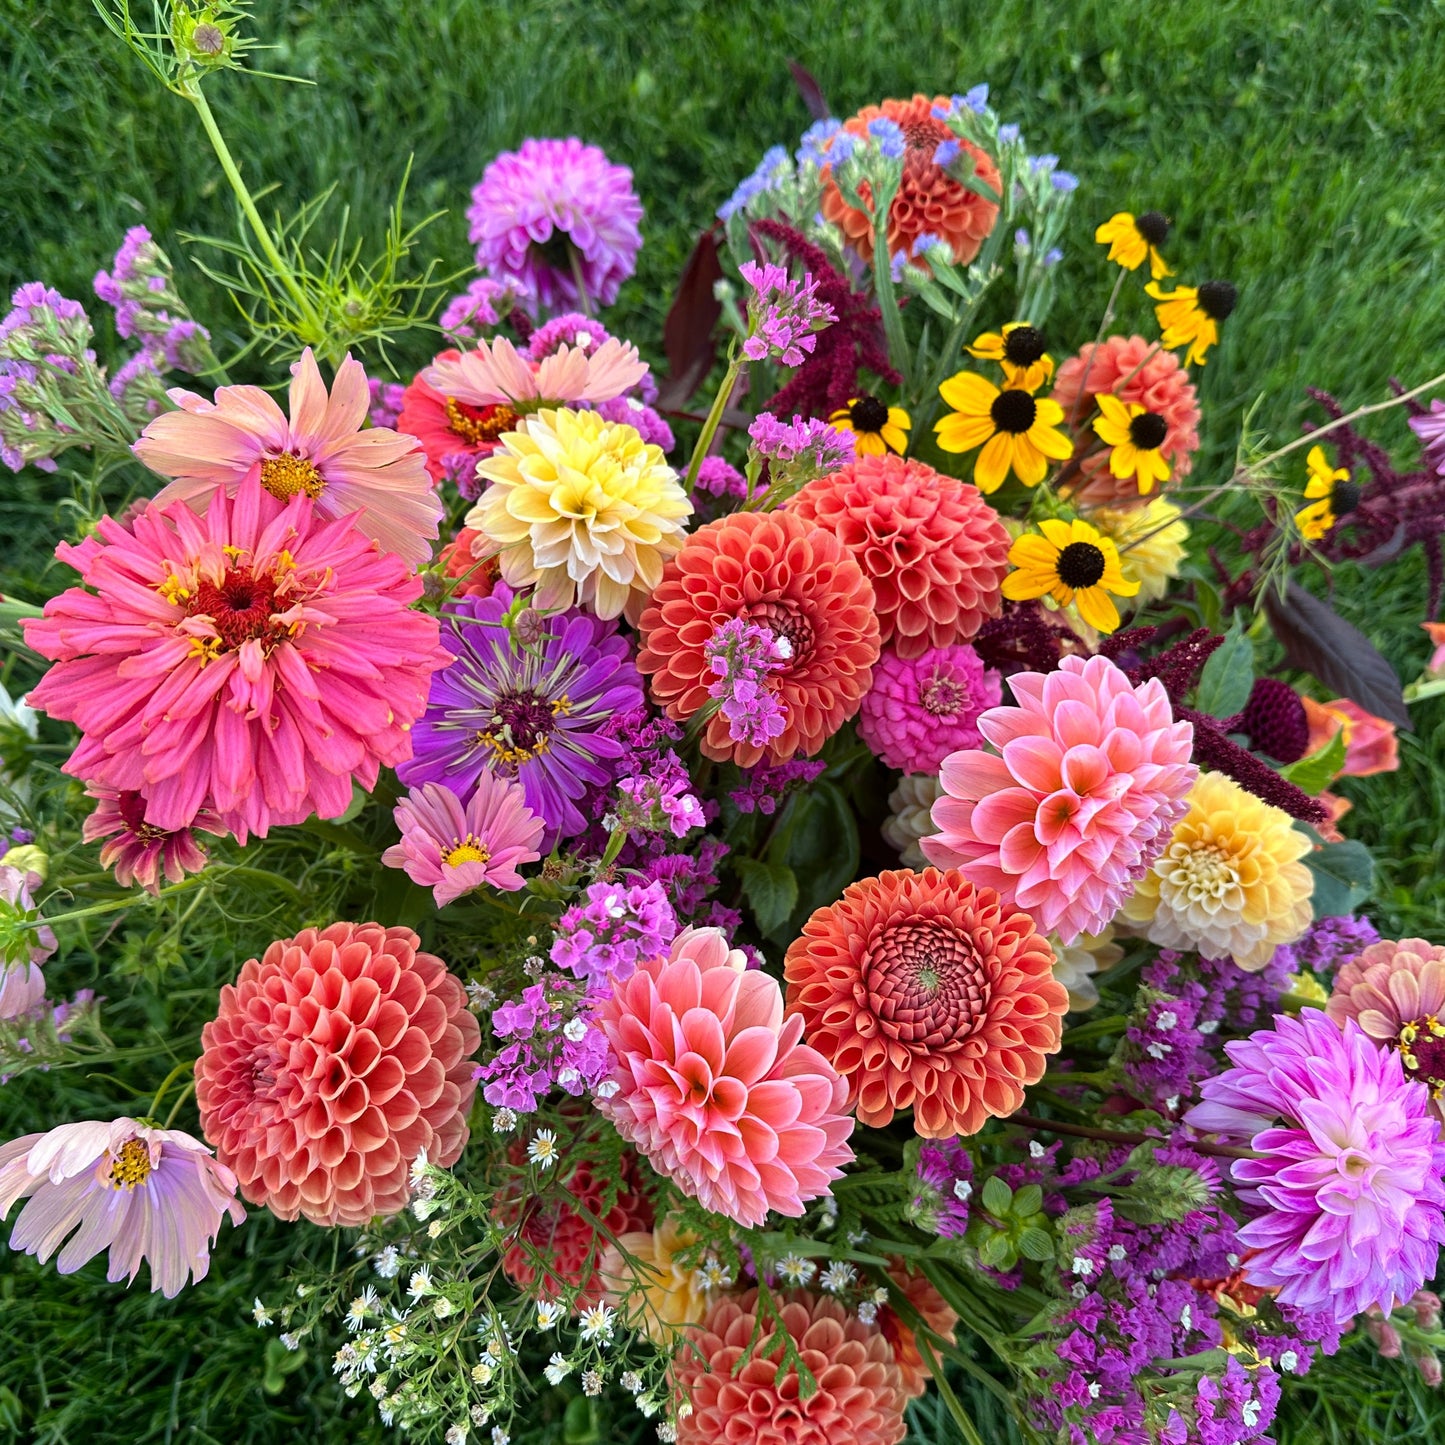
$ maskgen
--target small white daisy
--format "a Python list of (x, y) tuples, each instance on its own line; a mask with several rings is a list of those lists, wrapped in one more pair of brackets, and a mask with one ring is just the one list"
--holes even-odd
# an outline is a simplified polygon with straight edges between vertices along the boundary
[(498, 1109), (493, 1117), (492, 1124), (493, 1131), (497, 1133), (509, 1133), (517, 1126), (518, 1116), (512, 1109), (504, 1107)]
[(495, 1425), (492, 1431), (492, 1439), (493, 1445), (510, 1445), (510, 1436), (506, 1430), (499, 1425)]
[(612, 1337), (615, 1312), (604, 1304), (599, 1302), (584, 1311), (580, 1317), (580, 1331), (582, 1339), (589, 1342), (596, 1340), (609, 1341)]
[(295, 1333), (285, 1332), (280, 1335), (280, 1340), (286, 1350), (295, 1352), (299, 1347), (299, 1338)]
[(400, 1253), (394, 1245), (388, 1245), (376, 1256), (374, 1267), (378, 1276), (387, 1279), (392, 1279), (399, 1273), (400, 1265)]
[(790, 1253), (779, 1262), (778, 1271), (785, 1281), (794, 1285), (803, 1285), (808, 1283), (816, 1272), (816, 1265), (809, 1259)]
[(550, 1168), (556, 1160), (558, 1155), (555, 1131), (540, 1128), (528, 1144), (527, 1155), (530, 1162), (538, 1164), (544, 1170)]
[(412, 1273), (408, 1285), (408, 1295), (414, 1300), (422, 1298), (433, 1292), (433, 1286), (429, 1267), (423, 1264)]
[(410, 1182), (414, 1188), (420, 1186), (427, 1177), (429, 1167), (425, 1149), (421, 1149), (410, 1167)]
[(273, 1323), (273, 1318), (258, 1296), (254, 1301), (251, 1313), (255, 1324), (259, 1327), (267, 1327)]
[(559, 1352), (554, 1352), (551, 1356), (547, 1365), (544, 1369), (544, 1373), (548, 1381), (554, 1386), (559, 1384), (564, 1377), (570, 1373), (573, 1367), (570, 1361)]
[(643, 1386), (642, 1376), (637, 1371), (625, 1371), (620, 1377), (620, 1382), (623, 1388), (633, 1395), (639, 1394)]
[(449, 1318), (454, 1310), (454, 1306), (446, 1296), (437, 1296), (433, 1309), (434, 1314), (437, 1319), (442, 1320)]
[(553, 1329), (563, 1316), (564, 1312), (562, 1304), (554, 1300), (542, 1300), (537, 1303), (536, 1310), (538, 1327), (545, 1330)]
[(876, 1323), (878, 1310), (876, 1305), (866, 1300), (857, 1307), (857, 1317), (861, 1323), (870, 1326)]
[(483, 1359), (473, 1366), (470, 1372), (472, 1380), (479, 1385), (484, 1386), (488, 1385), (494, 1377), (495, 1371), (494, 1367), (490, 1361)]
[(456, 1423), (448, 1427), (444, 1437), (445, 1445), (464, 1445), (468, 1432), (468, 1425), (464, 1423)]
[(849, 1288), (854, 1283), (855, 1273), (851, 1266), (844, 1261), (835, 1261), (829, 1265), (822, 1275), (821, 1284), (825, 1291), (839, 1293)]
[(581, 1383), (584, 1395), (597, 1397), (601, 1393), (603, 1386), (603, 1378), (600, 1372), (594, 1369), (590, 1369), (583, 1372), (581, 1376)]

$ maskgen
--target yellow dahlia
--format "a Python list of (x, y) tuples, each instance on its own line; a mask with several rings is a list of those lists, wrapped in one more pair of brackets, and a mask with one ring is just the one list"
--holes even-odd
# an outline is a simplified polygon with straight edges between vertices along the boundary
[(1131, 606), (1139, 608), (1164, 596), (1188, 555), (1186, 546), (1190, 533), (1178, 507), (1162, 498), (1155, 497), (1144, 508), (1098, 509), (1089, 513), (1089, 520), (1103, 536), (1115, 543), (1123, 576), (1139, 588)]
[(495, 546), (503, 578), (512, 588), (535, 587), (535, 605), (545, 613), (583, 603), (604, 620), (624, 614), (634, 623), (661, 576), (664, 563), (680, 549), (693, 506), (659, 446), (646, 443), (633, 426), (608, 421), (596, 412), (544, 408), (527, 416), (520, 428), (501, 437), (502, 448), (478, 464), (478, 475), (490, 484), (465, 520)]
[(1119, 627), (1120, 617), (1112, 597), (1133, 597), (1140, 584), (1128, 581), (1122, 573), (1116, 545), (1087, 522), (1046, 519), (1039, 522), (1039, 533), (1024, 533), (1011, 547), (1008, 560), (1018, 569), (1006, 577), (1001, 588), (1004, 597), (1016, 601), (1049, 596), (1063, 608), (1075, 603), (1082, 621), (1101, 632), (1108, 633)]
[(1202, 772), (1189, 796), (1190, 811), (1175, 827), (1169, 847), (1144, 876), (1121, 916), (1162, 947), (1193, 950), (1211, 959), (1230, 957), (1246, 971), (1257, 972), (1269, 963), (1277, 947), (1300, 939), (1311, 922), (1312, 873), (1301, 861), (1312, 844), (1282, 810), (1264, 802), (1221, 773)]
[(696, 1236), (679, 1228), (676, 1219), (668, 1217), (651, 1232), (627, 1232), (603, 1253), (600, 1270), (608, 1302), (618, 1309), (626, 1322), (661, 1346), (672, 1347), (677, 1329), (702, 1322), (709, 1300), (698, 1268), (680, 1263), (678, 1257), (697, 1245)]
[(1323, 448), (1315, 445), (1307, 455), (1308, 480), (1303, 497), (1311, 504), (1294, 513), (1294, 519), (1306, 541), (1317, 541), (1358, 505), (1360, 493), (1359, 485), (1351, 482), (1349, 468), (1331, 468)]

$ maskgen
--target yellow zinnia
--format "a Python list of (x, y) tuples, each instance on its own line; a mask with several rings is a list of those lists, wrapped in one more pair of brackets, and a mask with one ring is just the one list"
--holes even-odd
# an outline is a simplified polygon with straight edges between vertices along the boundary
[(1139, 607), (1164, 597), (1187, 557), (1186, 543), (1190, 534), (1178, 507), (1161, 497), (1155, 497), (1144, 506), (1125, 509), (1098, 509), (1090, 513), (1091, 523), (1117, 546), (1122, 574), (1140, 586), (1133, 605)]
[(935, 424), (940, 449), (956, 454), (982, 447), (974, 466), (973, 481), (985, 494), (997, 490), (1011, 470), (1025, 486), (1036, 486), (1048, 471), (1048, 457), (1061, 460), (1072, 455), (1072, 442), (1057, 428), (1064, 418), (1063, 409), (1051, 399), (1033, 397), (1026, 389), (1010, 387), (1000, 390), (973, 372), (960, 372), (940, 385), (940, 396), (954, 411)]
[(858, 455), (902, 455), (907, 447), (911, 418), (903, 408), (889, 406), (878, 398), (866, 394), (849, 400), (846, 406), (829, 414), (828, 421), (834, 428), (854, 435)]
[(1185, 362), (1204, 365), (1209, 348), (1218, 343), (1218, 327), (1231, 313), (1237, 301), (1237, 289), (1229, 281), (1207, 281), (1197, 288), (1180, 285), (1171, 293), (1165, 293), (1156, 282), (1146, 283), (1145, 291), (1156, 301), (1156, 315), (1162, 331), (1161, 343), (1167, 349), (1188, 346)]
[(633, 426), (606, 421), (595, 411), (541, 409), (527, 416), (517, 430), (501, 436), (502, 448), (478, 464), (477, 472), (490, 485), (466, 517), (466, 525), (483, 533), (498, 548), (501, 573), (511, 588), (535, 587), (534, 605), (541, 612), (560, 611), (580, 602), (604, 619), (625, 613), (632, 622), (661, 578), (664, 563), (681, 548), (692, 504), (659, 447), (645, 442)]
[(1164, 416), (1151, 412), (1137, 402), (1126, 403), (1110, 393), (1101, 393), (1095, 398), (1100, 414), (1092, 426), (1096, 433), (1111, 449), (1109, 463), (1111, 474), (1121, 479), (1135, 478), (1140, 494), (1146, 496), (1152, 491), (1156, 482), (1165, 483), (1170, 475), (1170, 466), (1159, 451), (1168, 434), (1168, 422)]
[(1039, 523), (1040, 534), (1026, 533), (1011, 546), (1008, 560), (1018, 569), (1007, 576), (1002, 585), (1002, 596), (1011, 600), (1025, 600), (1049, 596), (1063, 608), (1075, 604), (1082, 620), (1103, 633), (1113, 632), (1121, 620), (1112, 596), (1132, 597), (1140, 588), (1123, 577), (1115, 544), (1087, 522), (1046, 519)]
[(1359, 504), (1360, 487), (1350, 481), (1350, 471), (1346, 468), (1331, 469), (1323, 448), (1317, 445), (1307, 455), (1308, 482), (1303, 496), (1312, 503), (1293, 514), (1303, 538), (1316, 542)]
[(1168, 235), (1171, 223), (1159, 212), (1151, 211), (1136, 217), (1130, 212), (1119, 212), (1097, 228), (1095, 234), (1096, 242), (1109, 245), (1108, 260), (1116, 262), (1126, 270), (1134, 271), (1148, 258), (1152, 277), (1156, 281), (1172, 273), (1163, 260), (1158, 250)]
[(970, 357), (999, 362), (1009, 386), (1034, 392), (1054, 375), (1054, 361), (1046, 352), (1046, 341), (1042, 332), (1025, 321), (1003, 325), (1001, 333), (982, 333), (967, 350)]

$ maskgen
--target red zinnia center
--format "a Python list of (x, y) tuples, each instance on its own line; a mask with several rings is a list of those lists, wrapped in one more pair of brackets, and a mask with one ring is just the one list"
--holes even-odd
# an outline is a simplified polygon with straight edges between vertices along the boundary
[(784, 667), (796, 667), (814, 646), (815, 635), (812, 623), (799, 607), (786, 599), (754, 603), (746, 607), (742, 614), (746, 620), (756, 625), (768, 628), (775, 636), (784, 638), (792, 649)]
[(476, 406), (448, 397), (445, 404), (449, 427), (458, 436), (470, 445), (475, 446), (495, 442), (504, 432), (515, 430), (518, 420), (516, 412), (509, 406), (502, 404)]
[(988, 978), (973, 941), (939, 920), (921, 919), (894, 924), (876, 937), (868, 951), (863, 975), (871, 1009), (886, 1035), (906, 1044), (942, 1045), (970, 1034), (986, 1012), (990, 993)]
[(193, 612), (210, 617), (226, 648), (236, 649), (248, 641), (266, 636), (272, 630), (271, 617), (275, 610), (276, 581), (274, 577), (256, 577), (250, 568), (236, 567), (229, 572), (219, 586), (207, 579), (198, 581)]
[(128, 833), (137, 841), (148, 844), (169, 837), (168, 831), (145, 822), (146, 801), (139, 792), (126, 791), (119, 794), (117, 801), (117, 808)]

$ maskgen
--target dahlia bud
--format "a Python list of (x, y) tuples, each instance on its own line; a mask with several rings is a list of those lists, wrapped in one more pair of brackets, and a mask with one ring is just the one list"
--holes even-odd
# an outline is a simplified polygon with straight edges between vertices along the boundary
[(1422, 1350), (1418, 1352), (1412, 1352), (1412, 1359), (1418, 1370), (1425, 1385), (1431, 1389), (1440, 1387), (1442, 1380), (1442, 1368), (1438, 1358), (1432, 1351)]
[(1378, 1318), (1371, 1316), (1366, 1319), (1366, 1331), (1376, 1345), (1382, 1358), (1395, 1359), (1402, 1355), (1403, 1347), (1399, 1333), (1389, 1321), (1383, 1317)]
[(1422, 1330), (1433, 1331), (1439, 1330), (1441, 1326), (1441, 1300), (1438, 1294), (1424, 1289), (1417, 1291), (1410, 1301), (1410, 1307), (1414, 1310), (1417, 1324)]

